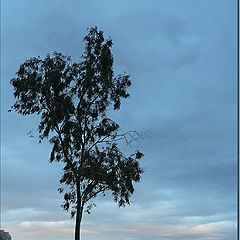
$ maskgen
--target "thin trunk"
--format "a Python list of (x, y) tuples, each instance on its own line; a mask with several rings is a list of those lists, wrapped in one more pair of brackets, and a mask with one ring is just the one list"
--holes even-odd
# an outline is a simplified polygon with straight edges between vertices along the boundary
[(82, 216), (81, 207), (77, 207), (76, 219), (75, 232), (75, 240), (80, 240), (80, 235), (81, 219), (81, 214)]
[(81, 223), (83, 211), (83, 207), (81, 203), (80, 186), (81, 185), (77, 184), (77, 210), (76, 215), (75, 232), (75, 240), (80, 240), (81, 236), (80, 238), (80, 233)]

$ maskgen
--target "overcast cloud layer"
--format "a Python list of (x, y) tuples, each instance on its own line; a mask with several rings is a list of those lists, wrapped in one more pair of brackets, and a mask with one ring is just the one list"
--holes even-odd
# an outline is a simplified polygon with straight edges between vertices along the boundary
[(122, 110), (111, 115), (120, 125), (123, 130), (135, 129), (148, 131), (148, 136), (140, 144), (141, 149), (145, 154), (142, 164), (145, 171), (141, 183), (136, 185), (136, 191), (132, 198), (132, 205), (123, 209), (118, 207), (109, 196), (97, 199), (97, 206), (91, 215), (84, 214), (82, 235), (84, 240), (176, 240), (232, 240), (236, 240), (237, 176), (237, 105), (237, 1), (233, 0), (158, 0), (144, 1), (140, 0), (122, 1), (103, 0), (83, 1), (43, 0), (39, 1), (21, 0), (2, 0), (2, 35), (1, 114), (2, 208), (2, 228), (7, 231), (17, 240), (68, 240), (73, 239), (74, 222), (60, 207), (63, 198), (57, 191), (62, 165), (56, 163), (48, 164), (50, 146), (46, 143), (38, 144), (37, 138), (29, 138), (26, 133), (37, 125), (38, 117), (23, 117), (7, 111), (14, 101), (12, 88), (9, 83), (21, 63), (33, 56), (45, 57), (46, 53), (56, 50), (73, 57), (73, 61), (78, 61), (83, 51), (83, 40), (88, 28), (96, 25), (108, 36), (112, 38), (114, 44), (115, 74), (125, 71), (131, 75), (132, 85), (130, 89), (131, 97), (122, 104)]

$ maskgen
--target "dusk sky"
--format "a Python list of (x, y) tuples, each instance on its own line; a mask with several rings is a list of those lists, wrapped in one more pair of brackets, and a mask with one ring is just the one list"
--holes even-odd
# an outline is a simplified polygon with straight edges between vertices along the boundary
[[(96, 206), (90, 215), (84, 213), (82, 228), (82, 240), (237, 240), (237, 216), (237, 0), (120, 0), (39, 0), (2, 0), (1, 17), (1, 36), (2, 40), (1, 65), (1, 190), (2, 229), (9, 232), (14, 240), (72, 240), (74, 235), (74, 221), (60, 206), (64, 197), (56, 191), (60, 187), (59, 180), (63, 165), (59, 163), (49, 164), (49, 159), (51, 147), (46, 141), (38, 145), (37, 124), (39, 120), (37, 116), (21, 116), (8, 110), (14, 102), (13, 89), (9, 82), (14, 76), (20, 64), (31, 57), (39, 55), (43, 58), (56, 50), (72, 57), (74, 61), (79, 61), (84, 47), (82, 40), (87, 33), (87, 28), (96, 26), (113, 40), (114, 69), (116, 75), (125, 72), (131, 75), (130, 98), (123, 101), (120, 111), (112, 113), (111, 117), (125, 130), (147, 131), (148, 135), (138, 146), (145, 155), (141, 162), (144, 172), (141, 182), (136, 184), (136, 190), (131, 199), (131, 205), (120, 209), (110, 196), (96, 198)], [(36, 137), (30, 138), (27, 134), (32, 128)], [(123, 145), (123, 151), (133, 151), (127, 146)]]

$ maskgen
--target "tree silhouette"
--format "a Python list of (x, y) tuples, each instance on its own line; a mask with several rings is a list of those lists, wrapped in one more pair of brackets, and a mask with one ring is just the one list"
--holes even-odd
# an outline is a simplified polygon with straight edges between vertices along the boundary
[(113, 56), (111, 52), (112, 40), (104, 38), (103, 33), (95, 27), (90, 29), (88, 34), (84, 37), (85, 50), (79, 63), (72, 63), (71, 58), (55, 51), (52, 58), (49, 53), (43, 61), (40, 57), (33, 57), (21, 64), (15, 78), (10, 80), (14, 88), (14, 96), (17, 100), (11, 108), (23, 115), (37, 114), (41, 116), (38, 127), (40, 142), (44, 139), (48, 139), (52, 146), (50, 161), (64, 162), (63, 174), (60, 180), (63, 187), (58, 189), (60, 193), (65, 192), (62, 206), (65, 210), (70, 211), (72, 217), (76, 217), (75, 232), (75, 240), (80, 240), (80, 229), (83, 211), (85, 210), (89, 213), (93, 203), (88, 203), (100, 193), (104, 193), (110, 189), (114, 199), (120, 207), (130, 203), (130, 196), (134, 191), (133, 182), (139, 182), (143, 171), (138, 163), (143, 154), (137, 150), (127, 158), (119, 148), (119, 141), (124, 140), (128, 143), (138, 137), (139, 132), (131, 131), (121, 134), (119, 125), (107, 116), (107, 110), (120, 110), (121, 99), (129, 97), (127, 89), (131, 84), (129, 75), (125, 74), (114, 77), (113, 66)]

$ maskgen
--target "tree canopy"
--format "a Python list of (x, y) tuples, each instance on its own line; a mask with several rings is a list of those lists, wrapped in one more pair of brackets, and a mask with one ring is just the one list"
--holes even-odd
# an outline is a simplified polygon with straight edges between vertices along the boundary
[[(39, 136), (39, 142), (46, 138), (52, 145), (50, 157), (50, 162), (56, 161), (65, 163), (60, 181), (63, 187), (59, 188), (59, 192), (64, 192), (64, 201), (62, 207), (66, 210), (71, 209), (71, 217), (76, 215), (76, 225), (80, 225), (83, 210), (87, 203), (100, 193), (111, 190), (114, 200), (121, 206), (130, 203), (130, 197), (134, 190), (133, 182), (139, 182), (143, 171), (138, 161), (143, 155), (138, 149), (128, 157), (119, 149), (119, 141), (133, 139), (139, 134), (135, 131), (122, 133), (118, 124), (107, 116), (110, 109), (114, 111), (121, 109), (121, 100), (129, 97), (128, 88), (131, 84), (129, 74), (114, 75), (113, 66), (114, 59), (111, 50), (113, 44), (111, 39), (105, 39), (102, 32), (95, 27), (90, 29), (84, 39), (85, 49), (80, 62), (72, 63), (71, 57), (55, 52), (52, 57), (49, 53), (43, 60), (39, 57), (33, 57), (21, 64), (15, 78), (10, 80), (14, 88), (14, 95), (16, 101), (11, 108), (22, 115), (40, 114), (40, 121), (38, 126)], [(89, 212), (91, 204), (85, 210)], [(75, 239), (79, 239), (79, 236), (75, 234)]]

